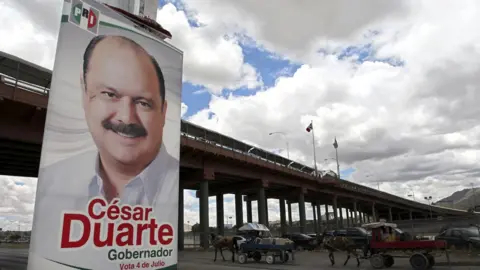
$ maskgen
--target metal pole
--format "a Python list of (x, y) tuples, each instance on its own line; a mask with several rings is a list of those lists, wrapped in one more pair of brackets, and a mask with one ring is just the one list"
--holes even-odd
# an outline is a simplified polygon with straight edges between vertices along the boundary
[(476, 204), (476, 194), (473, 183), (471, 183), (471, 187), (473, 194), (472, 193), (473, 199), (473, 212), (475, 212)]
[(339, 163), (338, 158), (338, 150), (339, 149), (335, 148), (336, 152), (336, 156), (337, 170), (337, 174), (339, 180), (340, 178)]
[(315, 177), (317, 177), (317, 166), (316, 159), (315, 142), (315, 137), (314, 132), (315, 128), (313, 126), (313, 120), (311, 120), (312, 132), (312, 141), (313, 149), (314, 165), (314, 169)]
[(288, 139), (286, 139), (287, 153), (287, 157), (290, 161), (289, 152), (289, 144)]

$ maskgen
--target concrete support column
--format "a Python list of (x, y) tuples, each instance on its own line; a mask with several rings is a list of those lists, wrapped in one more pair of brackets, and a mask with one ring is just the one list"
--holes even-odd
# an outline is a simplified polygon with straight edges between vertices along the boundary
[(306, 216), (305, 205), (304, 194), (303, 190), (304, 189), (300, 190), (300, 193), (298, 197), (299, 212), (300, 222), (300, 233), (305, 233), (306, 221)]
[(252, 215), (253, 217), (252, 212), (252, 203), (251, 199), (247, 196), (246, 198), (247, 198), (246, 202), (247, 206), (246, 209), (247, 207), (247, 223), (251, 223), (253, 222)]
[(322, 225), (321, 207), (321, 205), (320, 201), (319, 201), (316, 202), (317, 208), (316, 206), (317, 216), (317, 232), (318, 230), (319, 234), (321, 234), (323, 230)]
[(286, 226), (287, 228), (286, 217), (285, 200), (286, 199), (279, 199), (280, 213), (280, 226), (281, 234), (283, 235), (287, 233)]
[(344, 226), (343, 211), (343, 207), (341, 207), (339, 208), (340, 222), (340, 228), (343, 228)]
[(235, 194), (235, 208), (236, 224), (237, 229), (243, 225), (243, 205), (242, 194), (238, 192), (236, 193)]
[(388, 208), (389, 214), (389, 222), (392, 222), (393, 221), (392, 208), (390, 207)]
[(378, 221), (378, 218), (375, 207), (375, 203), (372, 203), (372, 215), (374, 222)]
[(199, 200), (200, 220), (200, 238), (201, 244), (204, 249), (207, 249), (209, 245), (209, 201), (208, 203), (209, 197), (209, 193), (208, 180), (203, 179), (200, 184), (200, 196)]
[(260, 224), (263, 224), (267, 226), (266, 206), (266, 202), (265, 189), (264, 187), (260, 187), (258, 190), (258, 197), (257, 201), (258, 213), (258, 219)]
[(353, 204), (354, 214), (354, 224), (356, 225), (360, 223), (358, 215), (357, 202), (355, 199)]
[(337, 229), (341, 228), (338, 226), (340, 226), (340, 222), (338, 218), (338, 214), (337, 201), (337, 197), (336, 194), (333, 198), (333, 210), (335, 222), (335, 228), (333, 229)]
[(409, 211), (409, 219), (412, 220), (413, 220), (413, 211)]
[(311, 203), (313, 214), (313, 224), (314, 228), (313, 229), (315, 234), (318, 234), (317, 219), (316, 211), (316, 207), (315, 203)]
[(224, 212), (224, 198), (223, 194), (217, 194), (216, 197), (216, 202), (217, 216), (216, 214), (217, 222), (217, 230), (218, 234), (223, 235), (224, 235), (224, 221), (225, 217)]
[(178, 230), (177, 228), (178, 234), (178, 242), (177, 240), (178, 246), (178, 250), (184, 250), (184, 227), (185, 229), (184, 222), (184, 190), (179, 184), (179, 190), (178, 211)]
[(288, 211), (289, 227), (292, 228), (293, 226), (292, 212), (291, 207), (291, 201), (288, 201), (287, 203)]
[(269, 219), (268, 204), (268, 198), (265, 198), (265, 209), (266, 223), (267, 228), (269, 225)]
[(347, 227), (350, 227), (351, 222), (351, 218), (350, 209), (348, 208), (346, 208), (346, 219)]
[(329, 223), (329, 217), (330, 219), (329, 215), (328, 204), (325, 204), (325, 208), (326, 222), (326, 229), (329, 229), (330, 228)]

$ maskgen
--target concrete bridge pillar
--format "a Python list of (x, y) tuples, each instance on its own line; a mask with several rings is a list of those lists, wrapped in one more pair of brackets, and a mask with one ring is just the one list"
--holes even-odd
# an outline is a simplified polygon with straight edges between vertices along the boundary
[(321, 205), (320, 201), (318, 201), (316, 202), (317, 208), (316, 206), (317, 218), (317, 229), (318, 233), (322, 234), (322, 227), (321, 223), (322, 225), (321, 209)]
[(216, 214), (217, 222), (217, 233), (221, 235), (224, 235), (224, 221), (225, 217), (224, 212), (224, 198), (223, 194), (217, 194), (216, 197), (216, 204), (217, 216)]
[(287, 230), (286, 229), (287, 225), (286, 220), (286, 214), (285, 203), (285, 199), (279, 199), (280, 211), (280, 227), (281, 233), (282, 235), (286, 234)]
[(392, 222), (393, 220), (392, 208), (390, 207), (388, 208), (389, 214), (389, 222)]
[(266, 202), (265, 189), (263, 186), (259, 188), (257, 192), (258, 194), (257, 206), (258, 210), (258, 217), (259, 223), (268, 226), (267, 222), (266, 209)]
[(413, 212), (411, 211), (409, 211), (409, 220), (413, 220)]
[(350, 215), (351, 217), (350, 213), (350, 209), (348, 208), (344, 209), (346, 210), (346, 221), (347, 227), (350, 227)]
[(305, 201), (304, 192), (303, 187), (299, 192), (298, 199), (299, 210), (300, 224), (300, 233), (305, 233), (306, 221)]
[(340, 225), (340, 223), (338, 217), (337, 199), (337, 198), (336, 194), (333, 198), (333, 210), (335, 222), (335, 229), (338, 229)]
[(325, 208), (326, 222), (326, 229), (329, 229), (330, 228), (329, 223), (329, 213), (328, 204), (325, 204)]
[(200, 196), (199, 200), (200, 216), (200, 228), (201, 242), (203, 249), (207, 249), (209, 245), (209, 205), (208, 201), (209, 197), (209, 187), (208, 180), (206, 179), (202, 179), (200, 183)]
[(243, 204), (242, 195), (240, 192), (236, 192), (235, 195), (235, 208), (236, 224), (237, 229), (243, 225)]
[(343, 228), (344, 226), (343, 211), (343, 207), (341, 207), (339, 208), (340, 222), (340, 228)]
[(252, 202), (250, 197), (246, 196), (245, 199), (246, 197), (247, 219), (247, 223), (251, 223), (253, 222), (252, 219)]
[(177, 237), (178, 241), (178, 250), (184, 250), (184, 191), (183, 187), (179, 184), (179, 189), (178, 218), (178, 227), (177, 229), (178, 233)]
[(314, 229), (313, 227), (314, 233), (318, 234), (316, 233), (318, 233), (317, 220), (316, 209), (316, 205), (315, 203), (311, 203), (313, 215), (313, 225)]
[(268, 204), (268, 199), (266, 196), (265, 201), (265, 208), (266, 224), (268, 228), (269, 225), (269, 219)]
[(288, 201), (287, 203), (288, 211), (289, 227), (292, 228), (293, 226), (292, 212), (291, 207), (291, 201)]
[(354, 224), (357, 224), (362, 222), (359, 222), (358, 213), (357, 205), (357, 201), (355, 199), (353, 203), (354, 219)]
[(378, 218), (375, 207), (375, 203), (372, 203), (372, 215), (374, 222), (379, 221), (377, 220)]

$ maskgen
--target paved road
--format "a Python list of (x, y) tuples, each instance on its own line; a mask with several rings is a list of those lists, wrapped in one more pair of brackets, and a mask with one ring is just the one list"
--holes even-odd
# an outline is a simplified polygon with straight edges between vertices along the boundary
[[(289, 269), (309, 270), (330, 269), (344, 269), (371, 270), (370, 264), (367, 260), (363, 260), (360, 268), (356, 268), (356, 262), (353, 257), (346, 267), (341, 266), (346, 258), (344, 254), (336, 254), (336, 258), (337, 264), (332, 268), (329, 263), (326, 252), (300, 252), (296, 254), (296, 261), (285, 264), (281, 264), (269, 265), (265, 263), (256, 263), (250, 262), (246, 264), (232, 263), (229, 259), (232, 255), (225, 252), (225, 258), (229, 261), (223, 262), (219, 254), (216, 262), (213, 262), (214, 255), (213, 252), (203, 252), (185, 251), (179, 253), (179, 269), (186, 270), (226, 270), (249, 269), (263, 269), (267, 270), (274, 269), (278, 270)], [(25, 249), (4, 249), (0, 248), (0, 270), (26, 270), (28, 251)], [(389, 269), (395, 270), (411, 269), (407, 259), (396, 259), (395, 265)], [(453, 266), (452, 269), (457, 270), (470, 270), (479, 269), (478, 265), (474, 266)], [(433, 269), (444, 270), (451, 269), (447, 266), (437, 266)], [(446, 261), (439, 258), (437, 261), (441, 264)]]

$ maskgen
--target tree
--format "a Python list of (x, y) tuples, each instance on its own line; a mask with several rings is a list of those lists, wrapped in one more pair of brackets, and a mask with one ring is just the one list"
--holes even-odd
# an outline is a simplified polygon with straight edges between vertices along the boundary
[(17, 241), (22, 237), (18, 234), (12, 234), (8, 236), (9, 240), (16, 241)]

